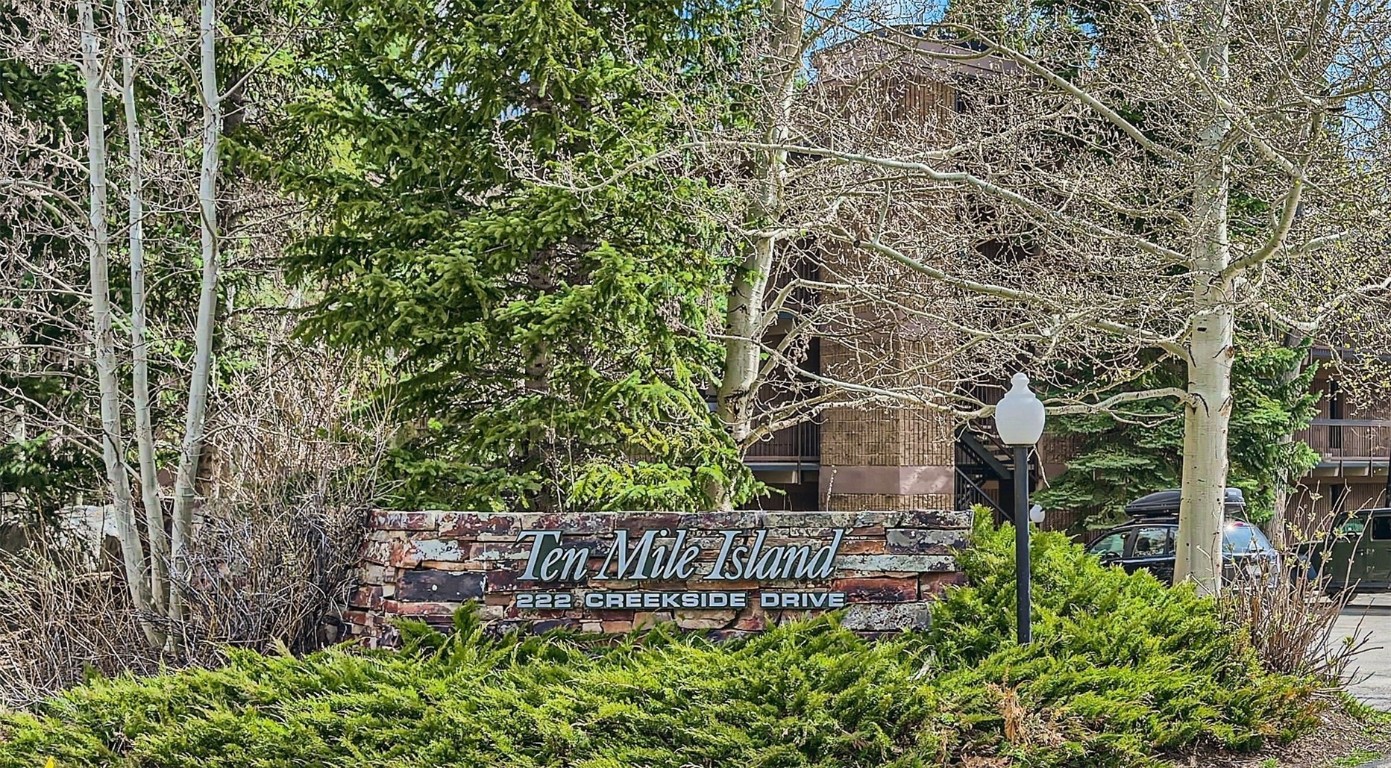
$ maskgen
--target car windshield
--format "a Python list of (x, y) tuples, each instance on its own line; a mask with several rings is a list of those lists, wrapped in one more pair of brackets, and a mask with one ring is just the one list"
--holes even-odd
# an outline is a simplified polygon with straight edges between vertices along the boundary
[(1227, 554), (1244, 554), (1268, 551), (1271, 547), (1258, 527), (1243, 521), (1229, 521), (1224, 525), (1223, 542), (1223, 551)]

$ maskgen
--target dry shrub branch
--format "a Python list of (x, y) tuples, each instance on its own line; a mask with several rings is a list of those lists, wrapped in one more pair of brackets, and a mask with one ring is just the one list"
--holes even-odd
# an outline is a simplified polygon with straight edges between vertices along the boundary
[[(1314, 543), (1302, 551), (1290, 550), (1283, 552), (1279, 562), (1255, 571), (1237, 571), (1218, 603), (1226, 619), (1245, 629), (1249, 639), (1267, 669), (1277, 673), (1316, 678), (1325, 682), (1330, 689), (1343, 689), (1349, 681), (1351, 663), (1358, 654), (1368, 649), (1369, 636), (1359, 632), (1345, 639), (1337, 634), (1335, 624), (1347, 608), (1352, 591), (1330, 589), (1331, 574), (1325, 569), (1311, 568), (1311, 562), (1327, 562), (1329, 545), (1326, 541)], [(1313, 528), (1319, 531), (1334, 530), (1335, 515), (1330, 515)]]
[[(273, 353), (250, 374), (223, 387), (208, 441), (215, 457), (199, 509), (186, 582), (180, 585), (189, 609), (182, 623), (135, 612), (116, 556), (52, 542), (0, 557), (0, 704), (22, 706), (81, 681), (86, 674), (147, 673), (169, 665), (216, 665), (230, 646), (266, 651), (307, 652), (337, 639), (329, 621), (346, 596), (366, 513), (375, 492), (375, 465), (385, 432), (385, 409), (358, 409), (357, 373), (352, 365), (318, 350), (290, 346)], [(155, 622), (178, 642), (157, 650), (142, 641), (140, 621)]]

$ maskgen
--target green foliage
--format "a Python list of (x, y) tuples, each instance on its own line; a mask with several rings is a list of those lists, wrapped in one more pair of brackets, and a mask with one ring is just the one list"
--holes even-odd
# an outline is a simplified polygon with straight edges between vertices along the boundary
[(1238, 630), (1220, 622), (1214, 604), (1186, 588), (1168, 589), (1149, 576), (1103, 567), (1057, 533), (1036, 536), (1036, 643), (1022, 647), (1012, 643), (1012, 531), (983, 524), (963, 562), (973, 586), (953, 590), (936, 606), (932, 631), (869, 641), (843, 629), (831, 618), (786, 624), (754, 639), (721, 644), (659, 628), (642, 635), (596, 640), (571, 635), (489, 638), (469, 612), (461, 612), (449, 638), (418, 624), (404, 625), (405, 649), (398, 653), (329, 650), (300, 659), (236, 653), (225, 669), (187, 671), (155, 678), (96, 681), (43, 704), (32, 714), (0, 715), (0, 765), (36, 765), (52, 755), (60, 766), (133, 765), (185, 766), (360, 765), (405, 766), (818, 766), (827, 767), (960, 765), (964, 756), (1008, 758), (1023, 766), (1153, 766), (1166, 751), (1198, 748), (1250, 749), (1313, 729), (1324, 704), (1306, 681), (1264, 673)]
[(1378, 709), (1361, 701), (1345, 691), (1339, 693), (1339, 706), (1348, 714), (1366, 726), (1370, 732), (1377, 732), (1380, 728), (1391, 725), (1391, 712)]
[[(81, 296), (55, 286), (85, 285), (84, 243), (62, 234), (71, 211), (64, 208), (64, 199), (82, 200), (86, 179), (38, 149), (20, 149), (14, 168), (40, 179), (57, 194), (36, 195), (23, 187), (6, 189), (0, 208), (0, 241), (13, 251), (0, 266), (0, 344), (8, 349), (0, 369), (0, 420), (8, 426), (0, 432), (0, 521), (31, 524), (79, 498), (100, 474), (97, 455), (84, 449), (82, 431), (96, 427), (96, 416), (85, 407), (80, 380), (71, 368), (69, 349), (79, 344), (77, 327), (87, 310)], [(68, 130), (84, 125), (81, 80), (74, 65), (61, 63), (37, 69), (18, 58), (0, 58), (0, 103), (6, 112), (29, 121), (36, 147), (56, 149), (63, 146)], [(24, 40), (39, 35), (9, 1), (0, 0), (0, 38)], [(47, 417), (59, 413), (61, 421)]]
[[(90, 307), (83, 293), (89, 283), (85, 240), (68, 233), (74, 220), (85, 218), (88, 180), (83, 166), (59, 161), (73, 140), (85, 142), (86, 118), (82, 76), (74, 62), (41, 64), (18, 58), (0, 58), (0, 103), (33, 130), (34, 147), (18, 151), (19, 177), (39, 181), (52, 195), (24, 188), (0, 198), (0, 238), (16, 256), (0, 260), (0, 342), (8, 349), (0, 373), (0, 479), (0, 518), (28, 526), (67, 505), (106, 498), (98, 439), (101, 429), (89, 349)], [(198, 109), (197, 71), (158, 50), (171, 40), (146, 36), (138, 26), (134, 39), (139, 74), (135, 85), (147, 164), (143, 189), (149, 356), (157, 455), (166, 464), (177, 451), (178, 432), (158, 426), (182, 424), (185, 375), (193, 353), (185, 319), (195, 315), (198, 297), (199, 230), (192, 200), (197, 188), (170, 180), (195, 178), (199, 155), (188, 150), (184, 109)], [(223, 105), (227, 132), (221, 185), (236, 189), (244, 176), (237, 143), (268, 141), (269, 88), (267, 71), (283, 76), (278, 58), (267, 59), (266, 47), (283, 48), (279, 33), (270, 43), (244, 31), (255, 22), (234, 6), (219, 19), (234, 33), (219, 40), (219, 80), (228, 86)], [(118, 380), (128, 389), (131, 374), (126, 310), (131, 306), (125, 189), (129, 173), (124, 116), (119, 96), (109, 93), (105, 103), (109, 181), (110, 278), (118, 353)], [(237, 332), (229, 313), (234, 295), (240, 313), (264, 299), (266, 276), (251, 254), (250, 238), (239, 236), (224, 240), (213, 379), (256, 366), (264, 359), (264, 345)], [(9, 0), (0, 0), (0, 38), (62, 46), (41, 29), (31, 27)], [(112, 8), (98, 3), (97, 26), (110, 33)], [(185, 19), (153, 11), (160, 20), (186, 32)], [(248, 89), (258, 96), (260, 109), (247, 110)], [(127, 441), (127, 464), (136, 465), (134, 441)], [(225, 202), (229, 209), (244, 210), (235, 194)], [(167, 163), (180, 159), (187, 164), (182, 175)], [(122, 410), (129, 436), (129, 408)]]
[(1381, 753), (1363, 748), (1358, 748), (1353, 753), (1341, 757), (1329, 763), (1330, 768), (1357, 768), (1373, 761), (1377, 760), (1383, 756)]
[(1241, 629), (1223, 622), (1212, 600), (1198, 596), (1191, 585), (1169, 588), (1144, 571), (1131, 575), (1118, 568), (1104, 566), (1061, 533), (1038, 533), (1032, 538), (1034, 643), (1025, 647), (1011, 644), (1014, 596), (1013, 528), (978, 525), (972, 548), (960, 556), (972, 587), (950, 592), (934, 609), (931, 640), (942, 668), (951, 671), (939, 679), (938, 687), (980, 692), (996, 685), (1015, 692), (1020, 706), (1038, 720), (1034, 726), (1060, 729), (1069, 742), (1064, 749), (1084, 748), (1088, 757), (1077, 765), (1126, 764), (1142, 755), (1200, 745), (1254, 749), (1269, 739), (1285, 739), (1314, 728), (1322, 705), (1314, 702), (1316, 683), (1263, 672)]
[[(1308, 445), (1288, 438), (1309, 425), (1317, 413), (1317, 396), (1311, 389), (1316, 366), (1305, 366), (1308, 345), (1292, 347), (1250, 339), (1239, 345), (1233, 369), (1234, 403), (1229, 435), (1229, 485), (1243, 489), (1250, 519), (1259, 523), (1271, 517), (1277, 488), (1302, 476), (1318, 462), (1318, 456)], [(1051, 419), (1050, 433), (1072, 438), (1079, 449), (1068, 462), (1067, 470), (1035, 497), (1045, 506), (1087, 512), (1090, 525), (1103, 526), (1121, 517), (1124, 504), (1148, 492), (1180, 486), (1182, 464), (1183, 410), (1172, 398), (1128, 404), (1123, 419), (1105, 413)], [(1185, 386), (1186, 374), (1179, 361), (1166, 361), (1132, 383), (1135, 389)]]
[[(19, 519), (27, 523), (49, 520), (61, 507), (72, 503), (97, 482), (97, 468), (92, 456), (70, 440), (49, 431), (35, 437), (21, 440), (12, 438), (0, 444), (0, 490), (0, 512), (17, 511)], [(16, 518), (5, 514), (6, 523)]]
[[(311, 149), (283, 160), (283, 183), (324, 213), (323, 230), (300, 243), (289, 259), (292, 268), (325, 288), (306, 330), (387, 360), (396, 372), (392, 395), (415, 423), (403, 431), (389, 461), (400, 505), (693, 508), (704, 504), (711, 480), (726, 479), (739, 500), (755, 486), (704, 400), (720, 350), (703, 332), (732, 261), (722, 228), (704, 212), (720, 207), (714, 189), (664, 171), (656, 157), (671, 141), (675, 110), (700, 110), (709, 57), (728, 55), (744, 5), (723, 0), (526, 0), (508, 3), (474, 0), (332, 0), (319, 6), (322, 24), (306, 64), (312, 97), (295, 109)], [(573, 189), (536, 180), (573, 176), (612, 181)], [(683, 84), (680, 99), (650, 85), (668, 76)], [(725, 92), (709, 106), (717, 113), (730, 103)]]

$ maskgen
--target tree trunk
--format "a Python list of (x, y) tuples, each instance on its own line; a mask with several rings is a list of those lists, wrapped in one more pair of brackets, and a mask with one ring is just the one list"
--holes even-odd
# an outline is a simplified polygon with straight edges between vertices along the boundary
[[(760, 346), (756, 337), (763, 318), (764, 296), (774, 257), (775, 239), (771, 235), (757, 237), (732, 284), (727, 304), (725, 355), (723, 373), (717, 395), (716, 414), (741, 450), (752, 431), (752, 403), (757, 389), (760, 364)], [(729, 508), (727, 489), (721, 488), (714, 500), (722, 508)]]
[[(562, 482), (555, 449), (557, 438), (553, 424), (538, 424), (529, 430), (526, 460), (539, 471), (542, 479), (541, 488), (533, 500), (535, 510), (543, 512), (556, 511), (561, 505), (565, 496), (560, 489)], [(524, 387), (528, 397), (543, 399), (550, 396), (552, 369), (549, 346), (546, 341), (541, 340), (524, 348)], [(532, 254), (527, 265), (528, 287), (534, 296), (548, 296), (556, 291), (554, 250), (543, 249)]]
[(1182, 488), (1176, 570), (1176, 581), (1193, 580), (1202, 592), (1215, 594), (1221, 587), (1222, 538), (1228, 459), (1228, 431), (1232, 407), (1231, 384), (1233, 317), (1229, 308), (1219, 308), (1200, 318), (1194, 331), (1190, 349), (1188, 392), (1194, 397), (1185, 408), (1185, 431)]
[[(1234, 315), (1231, 279), (1223, 275), (1231, 260), (1228, 211), (1229, 169), (1223, 144), (1229, 129), (1228, 122), (1215, 107), (1213, 120), (1200, 134), (1196, 156), (1197, 166), (1193, 211), (1194, 312), (1188, 351), (1188, 365), (1190, 402), (1186, 405), (1182, 487), (1175, 581), (1193, 580), (1202, 593), (1216, 594), (1221, 588), (1222, 534), (1228, 462), (1228, 432), (1232, 407), (1231, 378), (1233, 356)], [(1226, 79), (1228, 50), (1226, 39), (1229, 17), (1226, 0), (1213, 0), (1215, 40), (1204, 53), (1202, 63), (1209, 75), (1220, 81)]]
[(214, 0), (202, 0), (200, 11), (200, 87), (203, 104), (203, 141), (199, 191), (202, 257), (202, 271), (199, 306), (195, 334), (195, 354), (175, 488), (172, 543), (171, 614), (176, 621), (182, 620), (184, 612), (180, 590), (185, 579), (187, 550), (192, 539), (195, 486), (204, 437), (204, 427), (211, 366), (213, 331), (216, 311), (219, 249), (216, 189), (218, 169), (218, 148), (221, 132), (221, 115), (216, 73), (216, 13)]
[(167, 590), (169, 545), (158, 487), (149, 395), (143, 252), (143, 169), (141, 141), (134, 87), (134, 48), (129, 25), (126, 0), (116, 0), (115, 9), (117, 46), (120, 52), (122, 75), (121, 88), (128, 147), (129, 180), (128, 185), (129, 238), (131, 289), (132, 385), (135, 431), (139, 460), (141, 497), (145, 509), (147, 534), (150, 548), (150, 577), (152, 601), (157, 612), (167, 610)]
[(121, 455), (123, 447), (111, 312), (108, 264), (109, 236), (106, 221), (107, 202), (106, 149), (102, 86), (102, 66), (92, 0), (79, 0), (79, 13), (81, 29), (82, 69), (85, 85), (89, 182), (90, 187), (88, 248), (93, 332), (92, 342), (97, 375), (102, 426), (102, 454), (111, 494), (118, 539), (129, 590), (147, 640), (156, 647), (161, 640), (147, 621), (152, 605), (146, 577), (143, 547), (134, 517), (128, 480)]
[[(758, 338), (764, 319), (765, 292), (773, 267), (777, 247), (776, 222), (783, 201), (787, 151), (776, 149), (760, 150), (757, 176), (759, 191), (753, 208), (755, 233), (747, 257), (741, 264), (731, 286), (726, 308), (724, 365), (717, 395), (716, 414), (742, 452), (752, 431), (753, 407), (759, 384), (761, 346)], [(800, 70), (804, 15), (803, 4), (794, 0), (775, 0), (769, 12), (774, 24), (771, 83), (764, 143), (771, 145), (784, 145), (791, 134), (790, 122), (797, 75)], [(728, 486), (713, 482), (706, 492), (717, 509), (732, 508)]]
[[(1265, 528), (1265, 532), (1272, 546), (1278, 550), (1284, 550), (1288, 538), (1286, 534), (1287, 518), (1286, 512), (1291, 494), (1292, 482), (1287, 478), (1281, 478), (1274, 494), (1272, 509), (1272, 516)], [(1279, 442), (1282, 448), (1293, 442), (1292, 438), (1282, 436)]]

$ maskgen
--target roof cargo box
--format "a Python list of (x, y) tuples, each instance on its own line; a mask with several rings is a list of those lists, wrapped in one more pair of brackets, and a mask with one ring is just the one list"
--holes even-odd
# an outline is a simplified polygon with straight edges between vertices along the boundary
[[(1151, 493), (1127, 504), (1124, 511), (1129, 515), (1139, 517), (1150, 517), (1173, 516), (1179, 513), (1181, 493), (1177, 488)], [(1238, 516), (1245, 511), (1244, 493), (1238, 488), (1230, 487), (1226, 489), (1225, 514), (1231, 516)]]

